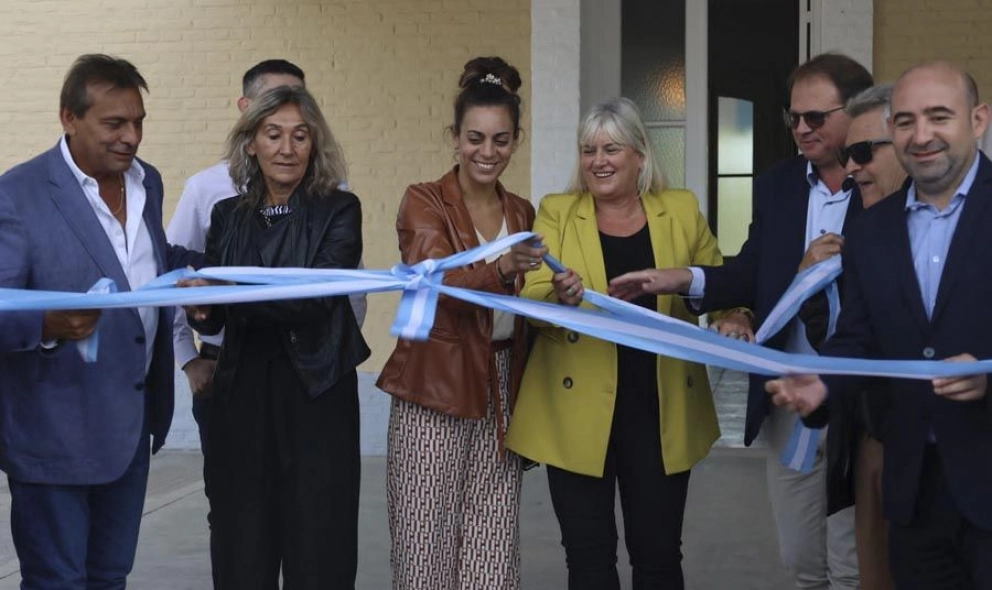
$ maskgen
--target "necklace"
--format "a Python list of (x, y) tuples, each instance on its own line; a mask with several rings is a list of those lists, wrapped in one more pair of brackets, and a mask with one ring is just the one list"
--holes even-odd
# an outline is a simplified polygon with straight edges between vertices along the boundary
[(118, 205), (112, 214), (115, 218), (122, 211), (126, 197), (125, 192), (125, 183), (124, 179), (123, 174), (119, 174), (119, 183), (120, 189), (119, 196), (119, 201)]

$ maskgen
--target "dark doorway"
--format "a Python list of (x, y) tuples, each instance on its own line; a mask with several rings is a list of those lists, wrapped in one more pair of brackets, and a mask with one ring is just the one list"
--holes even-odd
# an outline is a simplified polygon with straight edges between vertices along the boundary
[(725, 256), (731, 257), (738, 253), (752, 216), (751, 185), (753, 178), (772, 164), (797, 153), (790, 134), (783, 124), (782, 109), (787, 102), (786, 79), (799, 62), (799, 2), (795, 0), (709, 0), (708, 31), (709, 209), (709, 221)]

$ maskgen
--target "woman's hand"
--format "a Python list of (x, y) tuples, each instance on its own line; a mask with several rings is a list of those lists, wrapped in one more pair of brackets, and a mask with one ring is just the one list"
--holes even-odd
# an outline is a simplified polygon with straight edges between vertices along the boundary
[(566, 272), (553, 274), (552, 283), (555, 294), (561, 303), (572, 306), (577, 306), (581, 303), (584, 292), (581, 277), (571, 269), (567, 269)]
[(500, 256), (497, 263), (500, 276), (513, 281), (519, 273), (523, 273), (535, 270), (541, 267), (543, 257), (549, 250), (541, 244), (543, 239), (539, 234), (531, 240), (515, 244), (507, 253)]
[[(182, 306), (187, 315), (195, 321), (200, 322), (207, 320), (211, 312), (211, 306), (193, 305)], [(176, 284), (177, 287), (182, 288), (217, 285), (224, 284), (221, 282), (198, 278), (194, 279), (180, 279)]]

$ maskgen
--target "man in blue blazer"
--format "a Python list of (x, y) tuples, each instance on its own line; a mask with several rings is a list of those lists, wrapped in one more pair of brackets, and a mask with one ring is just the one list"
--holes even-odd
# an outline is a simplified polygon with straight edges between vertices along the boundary
[[(737, 258), (721, 267), (685, 269), (650, 269), (619, 277), (611, 283), (611, 293), (625, 298), (640, 292), (689, 294), (700, 313), (743, 306), (754, 311), (757, 328), (766, 318), (800, 269), (839, 253), (844, 242), (842, 234), (862, 208), (859, 192), (845, 183), (847, 175), (837, 156), (846, 139), (850, 118), (844, 111), (847, 101), (874, 83), (866, 68), (847, 56), (829, 53), (817, 56), (797, 68), (789, 78), (790, 102), (784, 118), (802, 155), (779, 163), (762, 173), (755, 181), (753, 215), (747, 239)], [(772, 509), (775, 518), (782, 561), (800, 587), (820, 590), (860, 588), (855, 546), (853, 509), (843, 510), (828, 518), (824, 453), (822, 445), (810, 445), (811, 453), (816, 453), (812, 469), (805, 472), (785, 466), (781, 458), (796, 427), (797, 417), (783, 410), (769, 412), (771, 405), (764, 390), (765, 376), (750, 375), (744, 443), (750, 445), (763, 427), (766, 433), (768, 485)], [(803, 324), (798, 319), (767, 341), (767, 346), (793, 352), (816, 353), (807, 340)], [(749, 340), (752, 326), (727, 326), (723, 319), (720, 333), (746, 332)]]
[[(822, 351), (826, 355), (888, 359), (945, 359), (961, 362), (992, 358), (992, 257), (992, 164), (976, 147), (990, 121), (989, 105), (980, 103), (974, 78), (948, 63), (934, 62), (911, 68), (897, 82), (892, 95), (890, 128), (897, 155), (911, 179), (901, 190), (867, 211), (849, 234), (844, 254), (844, 300), (836, 334), (824, 344)], [(930, 381), (884, 379), (890, 399), (884, 435), (883, 504), (889, 524), (890, 566), (899, 589), (992, 589), (992, 410), (986, 374)], [(841, 404), (865, 383), (861, 378), (798, 376), (768, 382), (774, 403), (794, 408), (813, 422), (821, 420), (818, 409), (829, 393), (830, 405)]]
[[(169, 428), (173, 409), (172, 307), (96, 311), (0, 312), (0, 468), (10, 477), (12, 537), (20, 560), (23, 589), (123, 588), (133, 563), (149, 467), (149, 434), (152, 452), (160, 449)], [(60, 102), (60, 116), (65, 134), (55, 147), (0, 176), (0, 287), (85, 292), (102, 277), (112, 278), (120, 291), (135, 288), (167, 270), (198, 261), (188, 251), (168, 247), (162, 225), (163, 186), (158, 171), (136, 158), (145, 115), (141, 92), (148, 87), (136, 68), (126, 61), (102, 55), (82, 55), (66, 75)], [(99, 360), (85, 363), (77, 343), (98, 329)]]

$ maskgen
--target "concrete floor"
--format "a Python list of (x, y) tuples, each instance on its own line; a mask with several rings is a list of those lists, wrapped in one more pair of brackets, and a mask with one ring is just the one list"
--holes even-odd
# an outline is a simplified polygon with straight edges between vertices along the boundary
[[(693, 471), (684, 530), (684, 566), (688, 589), (784, 590), (791, 587), (778, 559), (775, 533), (766, 492), (764, 460), (761, 451), (719, 448)], [(197, 452), (162, 452), (154, 458), (136, 563), (128, 585), (139, 590), (201, 590), (210, 588), (208, 540), (205, 522), (206, 503), (200, 474), (201, 460)], [(545, 471), (541, 468), (525, 473), (522, 503), (522, 577), (524, 590), (558, 589), (566, 587), (566, 573), (557, 524), (549, 502)], [(378, 457), (364, 457), (360, 519), (360, 557), (357, 589), (382, 590), (390, 588), (389, 545), (385, 500), (385, 459)], [(0, 590), (18, 589), (19, 575), (9, 536), (9, 495), (4, 487), (0, 492)], [(630, 571), (621, 541), (619, 561), (623, 588), (630, 589)]]

